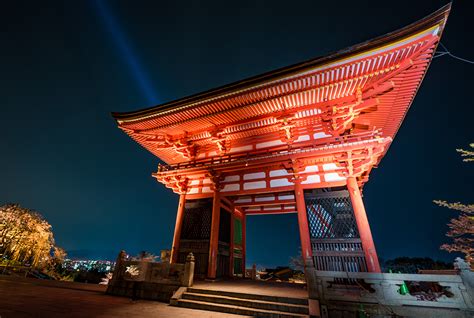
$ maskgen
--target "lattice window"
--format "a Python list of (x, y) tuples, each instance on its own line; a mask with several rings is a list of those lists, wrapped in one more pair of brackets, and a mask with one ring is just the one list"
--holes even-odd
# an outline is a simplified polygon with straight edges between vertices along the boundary
[(182, 228), (181, 239), (209, 239), (210, 235), (212, 212), (212, 200), (208, 199), (197, 200), (187, 201), (185, 207), (183, 224)]
[(323, 191), (321, 189), (305, 192), (305, 197), (314, 263), (317, 270), (330, 271), (362, 272), (367, 271), (365, 257), (355, 219), (349, 194), (347, 190), (335, 191)]
[(315, 196), (311, 195), (306, 197), (306, 204), (311, 238), (321, 239), (322, 238), (358, 238), (359, 236), (356, 223), (353, 212), (350, 198), (347, 191), (334, 191)]

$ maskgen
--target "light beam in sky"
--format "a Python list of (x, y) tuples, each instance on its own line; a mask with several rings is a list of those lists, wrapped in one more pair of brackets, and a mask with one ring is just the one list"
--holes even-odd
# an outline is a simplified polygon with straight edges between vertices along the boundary
[(158, 99), (155, 93), (155, 89), (153, 87), (149, 78), (143, 69), (134, 52), (130, 46), (123, 31), (122, 30), (107, 5), (106, 0), (94, 0), (93, 2), (98, 12), (104, 23), (107, 30), (110, 34), (115, 44), (118, 48), (121, 54), (121, 57), (127, 65), (136, 83), (150, 104), (154, 104), (158, 103)]

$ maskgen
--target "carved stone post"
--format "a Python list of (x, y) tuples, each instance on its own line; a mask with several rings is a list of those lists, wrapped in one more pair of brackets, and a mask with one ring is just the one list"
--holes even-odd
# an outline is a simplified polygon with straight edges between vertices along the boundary
[(123, 272), (122, 268), (125, 260), (126, 258), (126, 252), (123, 250), (121, 250), (118, 255), (116, 261), (112, 278), (111, 282), (119, 281), (122, 277)]
[(314, 299), (319, 298), (320, 296), (318, 290), (317, 282), (316, 271), (315, 267), (310, 265), (312, 261), (312, 259), (308, 259), (305, 261), (305, 265), (306, 264), (304, 269), (306, 282), (307, 283), (308, 293), (309, 298)]
[(461, 289), (461, 293), (465, 301), (468, 306), (474, 306), (474, 273), (471, 269), (469, 263), (459, 257), (455, 259), (454, 267), (459, 270), (459, 274), (463, 282), (465, 289)]
[(256, 280), (256, 276), (257, 272), (256, 268), (256, 264), (253, 264), (252, 267), (251, 274), (251, 278), (252, 280)]
[(106, 293), (110, 294), (114, 294), (115, 293), (114, 289), (115, 289), (114, 285), (115, 286), (119, 284), (120, 280), (122, 280), (124, 262), (126, 258), (126, 252), (123, 250), (121, 250), (117, 257), (113, 273), (112, 278), (109, 282), (107, 288)]
[(193, 285), (194, 273), (195, 263), (195, 259), (193, 253), (189, 253), (186, 258), (186, 261), (184, 269), (184, 273), (182, 277), (181, 285), (185, 287), (190, 287)]
[(307, 285), (308, 294), (309, 302), (309, 309), (310, 317), (321, 317), (321, 313), (320, 302), (322, 295), (320, 287), (321, 281), (317, 279), (316, 270), (314, 266), (312, 258), (308, 257), (305, 261), (305, 277)]

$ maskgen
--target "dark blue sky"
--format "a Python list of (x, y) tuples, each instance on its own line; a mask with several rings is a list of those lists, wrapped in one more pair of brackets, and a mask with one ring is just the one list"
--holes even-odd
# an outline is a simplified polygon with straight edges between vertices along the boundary
[[(2, 4), (0, 16), (1, 38), (0, 82), (1, 102), (0, 203), (15, 202), (41, 212), (53, 226), (57, 243), (74, 255), (114, 258), (120, 248), (135, 253), (141, 250), (156, 252), (171, 245), (177, 201), (177, 197), (151, 177), (159, 161), (120, 131), (110, 115), (110, 111), (128, 111), (147, 107), (331, 52), (394, 30), (421, 18), (444, 5), (447, 1), (375, 1), (366, 5), (358, 1), (253, 1), (249, 2), (203, 1), (110, 1), (106, 2), (106, 8), (92, 1), (14, 1)], [(473, 107), (474, 67), (445, 56), (433, 61), (410, 111), (388, 153), (364, 189), (365, 201), (377, 249), (382, 258), (401, 256), (427, 256), (449, 260), (453, 257), (437, 248), (445, 241), (446, 223), (454, 213), (431, 204), (433, 199), (472, 202), (474, 166), (462, 163), (455, 149), (473, 143)], [(248, 262), (266, 265), (288, 264), (289, 256), (298, 254), (299, 238), (295, 215), (248, 217)], [(465, 1), (456, 1), (453, 7), (442, 42), (455, 54), (474, 59), (472, 10)], [(119, 28), (123, 37), (110, 31)]]

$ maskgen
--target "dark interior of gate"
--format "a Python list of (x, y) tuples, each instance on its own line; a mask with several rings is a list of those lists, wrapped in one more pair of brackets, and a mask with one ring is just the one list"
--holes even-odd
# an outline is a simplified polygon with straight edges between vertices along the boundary
[(180, 246), (178, 260), (179, 263), (184, 263), (187, 255), (191, 252), (194, 254), (196, 260), (195, 273), (197, 277), (205, 276), (207, 273), (209, 250), (209, 243), (211, 228), (212, 204), (212, 199), (201, 199), (199, 200), (188, 200), (185, 205), (183, 224), (183, 227), (180, 239)]
[[(213, 201), (211, 197), (207, 199), (187, 200), (185, 206), (184, 213), (183, 226), (181, 234), (178, 261), (184, 263), (188, 254), (191, 252), (195, 255), (195, 276), (198, 278), (206, 278), (208, 271), (210, 243), (211, 226), (213, 206), (212, 205)], [(220, 211), (218, 241), (217, 266), (216, 277), (226, 277), (236, 275), (241, 275), (243, 272), (242, 249), (242, 222), (225, 209), (221, 207)], [(233, 266), (231, 268), (231, 262), (233, 262)]]

